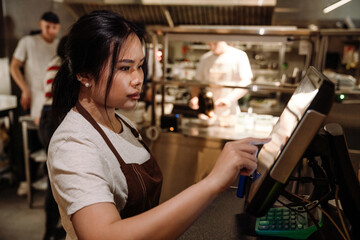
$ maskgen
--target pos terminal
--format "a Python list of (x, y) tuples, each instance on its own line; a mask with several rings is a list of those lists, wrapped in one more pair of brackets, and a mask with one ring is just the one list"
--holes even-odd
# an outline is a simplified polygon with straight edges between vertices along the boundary
[[(328, 200), (335, 199), (341, 201), (343, 211), (350, 227), (346, 227), (340, 213), (339, 217), (342, 221), (344, 233), (337, 227), (343, 239), (360, 239), (360, 223), (358, 219), (360, 215), (360, 186), (351, 163), (344, 134), (339, 124), (331, 123), (322, 127), (324, 121), (330, 110), (335, 97), (335, 87), (333, 82), (313, 67), (310, 67), (289, 101), (270, 134), (272, 140), (268, 143), (264, 144), (258, 154), (258, 167), (253, 177), (246, 180), (246, 201), (245, 212), (257, 217), (255, 228), (256, 233), (260, 235), (289, 237), (295, 239), (306, 239), (323, 225), (323, 213), (329, 218), (328, 213), (318, 206), (321, 204), (328, 205)], [(313, 182), (314, 186), (313, 192), (308, 199), (283, 190), (288, 184), (292, 173), (302, 158), (308, 159), (308, 164), (313, 171), (315, 177)], [(280, 195), (287, 196), (291, 200), (299, 198), (291, 207), (287, 204), (281, 207), (274, 208), (272, 204), (279, 200)]]

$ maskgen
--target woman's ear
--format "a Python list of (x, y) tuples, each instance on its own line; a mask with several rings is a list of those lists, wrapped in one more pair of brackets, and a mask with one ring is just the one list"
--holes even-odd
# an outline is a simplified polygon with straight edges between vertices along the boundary
[(90, 77), (89, 78), (89, 74), (83, 73), (78, 73), (80, 74), (76, 74), (76, 76), (79, 82), (80, 80), (81, 84), (82, 84), (87, 87), (91, 87), (92, 83), (92, 81)]

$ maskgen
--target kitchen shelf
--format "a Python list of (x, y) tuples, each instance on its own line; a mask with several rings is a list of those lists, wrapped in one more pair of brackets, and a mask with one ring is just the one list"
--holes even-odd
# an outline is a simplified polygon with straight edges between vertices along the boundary
[[(359, 29), (348, 31), (340, 31), (336, 30), (330, 31), (319, 30), (299, 29), (291, 27), (273, 27), (266, 28), (263, 35), (260, 34), (261, 27), (252, 27), (246, 28), (239, 26), (228, 27), (216, 26), (186, 26), (170, 27), (152, 26), (146, 30), (151, 32), (153, 37), (153, 45), (154, 49), (159, 49), (160, 44), (162, 46), (163, 56), (162, 65), (164, 78), (152, 79), (153, 93), (160, 89), (161, 94), (164, 95), (166, 86), (190, 87), (194, 86), (203, 87), (214, 87), (237, 88), (248, 89), (250, 93), (254, 95), (268, 93), (279, 100), (286, 100), (287, 94), (292, 94), (295, 90), (298, 84), (284, 84), (279, 80), (286, 76), (291, 76), (292, 69), (298, 68), (301, 73), (311, 65), (323, 72), (324, 66), (324, 61), (327, 49), (327, 37), (338, 34), (342, 36), (359, 35), (360, 33)], [(274, 62), (278, 64), (276, 69), (268, 68), (267, 69), (252, 67), (254, 77), (253, 83), (245, 87), (232, 84), (217, 84), (200, 82), (195, 80), (186, 80), (181, 77), (172, 79), (168, 71), (173, 66), (168, 64), (169, 58), (169, 43), (174, 41), (176, 42), (180, 41), (185, 43), (189, 49), (196, 50), (207, 50), (206, 44), (197, 44), (201, 42), (205, 43), (211, 41), (228, 41), (230, 46), (235, 42), (246, 48), (244, 50), (253, 54), (260, 53), (267, 53), (271, 55), (269, 60), (274, 61), (274, 57), (273, 53), (278, 52), (278, 58)], [(153, 121), (152, 124), (155, 125), (155, 112), (152, 116)], [(259, 62), (253, 61), (249, 61), (253, 65)], [(294, 51), (289, 51), (290, 46)], [(164, 98), (160, 102), (164, 104)], [(259, 83), (257, 81), (259, 76), (260, 78)]]
[(280, 84), (279, 82), (266, 84), (260, 83), (262, 84), (253, 83), (247, 86), (242, 86), (231, 84), (221, 84), (205, 83), (200, 81), (192, 80), (169, 80), (165, 81), (153, 81), (152, 84), (164, 86), (168, 85), (183, 86), (187, 86), (191, 87), (193, 86), (202, 87), (227, 88), (236, 88), (247, 89), (250, 91), (254, 92), (263, 91), (278, 92), (289, 93), (293, 93), (297, 86), (297, 84)]

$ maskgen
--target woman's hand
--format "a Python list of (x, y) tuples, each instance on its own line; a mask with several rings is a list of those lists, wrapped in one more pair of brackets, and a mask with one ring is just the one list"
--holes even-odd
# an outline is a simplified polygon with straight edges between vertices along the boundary
[(216, 192), (221, 192), (227, 189), (235, 180), (238, 175), (249, 175), (256, 169), (257, 165), (257, 161), (256, 154), (259, 148), (255, 145), (264, 144), (270, 141), (272, 139), (266, 138), (261, 139), (257, 138), (247, 138), (240, 140), (226, 143), (219, 157), (216, 162), (215, 166), (207, 177), (207, 180), (211, 183), (214, 188)]

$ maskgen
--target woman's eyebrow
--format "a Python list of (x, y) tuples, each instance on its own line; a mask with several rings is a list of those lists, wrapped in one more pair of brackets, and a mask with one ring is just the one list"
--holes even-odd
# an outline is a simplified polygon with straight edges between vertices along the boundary
[[(119, 63), (134, 63), (135, 61), (131, 59), (123, 59), (119, 60)], [(145, 60), (145, 57), (144, 57), (139, 61), (141, 62)]]

